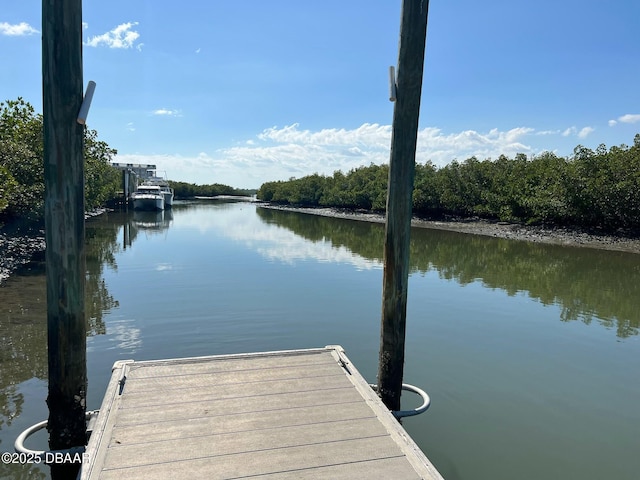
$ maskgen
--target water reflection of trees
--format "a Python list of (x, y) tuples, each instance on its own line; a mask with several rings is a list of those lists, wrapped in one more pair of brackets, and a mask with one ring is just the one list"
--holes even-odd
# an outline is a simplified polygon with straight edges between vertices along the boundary
[(117, 269), (115, 255), (122, 247), (118, 240), (121, 225), (103, 219), (94, 223), (89, 223), (86, 228), (85, 238), (86, 268), (87, 272), (85, 286), (85, 306), (87, 322), (87, 336), (93, 336), (107, 333), (104, 321), (104, 314), (119, 305), (109, 292), (103, 278), (103, 273), (105, 268)]
[[(35, 377), (45, 379), (47, 371), (46, 282), (43, 257), (38, 259), (4, 282), (0, 289), (0, 336), (2, 343), (0, 350), (0, 363), (2, 367), (0, 378), (0, 390)], [(154, 230), (167, 228), (171, 218), (170, 215), (162, 215), (159, 221), (153, 212), (153, 217), (138, 217), (130, 214), (116, 212), (103, 215), (90, 220), (86, 226), (86, 267), (85, 304), (87, 323), (87, 336), (106, 334), (104, 319), (105, 314), (118, 306), (118, 302), (109, 292), (103, 276), (106, 267), (117, 271), (116, 254), (127, 245), (131, 245), (138, 232), (149, 228)], [(124, 230), (130, 232), (129, 238), (122, 238)]]
[[(3, 386), (4, 381), (0, 381), (0, 431), (4, 428), (10, 427), (14, 419), (20, 416), (22, 413), (25, 400), (23, 394), (19, 392), (16, 385)], [(7, 464), (0, 462), (0, 478), (4, 479), (27, 480), (46, 479), (45, 473), (37, 465), (31, 464)], [(11, 443), (5, 445), (0, 438), (0, 452), (13, 452), (13, 444)]]
[(367, 259), (382, 261), (383, 255), (384, 228), (381, 224), (345, 219), (337, 219), (307, 214), (264, 208), (257, 208), (256, 211), (259, 217), (266, 223), (285, 227), (297, 235), (314, 242), (329, 240), (334, 247), (343, 246), (353, 252)]
[[(464, 285), (479, 280), (488, 288), (498, 288), (512, 295), (522, 292), (546, 305), (557, 304), (562, 308), (561, 321), (581, 321), (588, 325), (594, 321), (608, 328), (615, 329), (618, 336), (623, 338), (638, 334), (640, 327), (640, 312), (637, 287), (640, 283), (640, 255), (583, 248), (574, 248), (425, 229), (412, 229), (410, 270), (415, 274), (436, 270), (441, 278), (454, 280)], [(257, 213), (263, 221), (290, 229), (293, 233), (312, 241), (328, 240), (335, 246), (343, 246), (362, 257), (380, 260), (383, 253), (384, 225), (258, 208)]]
[[(5, 281), (0, 289), (0, 337), (2, 344), (0, 350), (0, 430), (10, 428), (14, 420), (22, 414), (25, 401), (24, 394), (20, 391), (19, 384), (34, 377), (41, 379), (46, 378), (47, 372), (46, 292), (43, 271), (34, 274), (12, 277)], [(12, 478), (29, 479), (44, 478), (44, 474), (36, 467), (27, 465), (10, 465), (0, 464), (0, 478)], [(0, 452), (13, 451), (13, 444), (0, 440)]]
[[(45, 259), (41, 256), (5, 281), (0, 288), (0, 337), (2, 344), (0, 350), (0, 431), (10, 429), (14, 419), (22, 414), (25, 401), (24, 395), (20, 390), (20, 384), (34, 378), (47, 380), (47, 334)], [(117, 306), (118, 302), (109, 292), (103, 278), (104, 268), (117, 269), (116, 254), (124, 245), (118, 240), (124, 226), (131, 222), (131, 216), (116, 213), (94, 218), (86, 223), (86, 266), (85, 303), (87, 323), (87, 336), (106, 334), (104, 315)], [(0, 465), (0, 478), (33, 479), (45, 477), (37, 467), (24, 465)], [(12, 451), (13, 446), (4, 444), (0, 438), (0, 451)]]

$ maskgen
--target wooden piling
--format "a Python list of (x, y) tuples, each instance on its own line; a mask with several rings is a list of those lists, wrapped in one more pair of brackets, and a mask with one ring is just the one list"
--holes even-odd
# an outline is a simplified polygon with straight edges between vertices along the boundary
[[(84, 225), (83, 125), (76, 123), (83, 97), (82, 42), (82, 0), (42, 0), (42, 37), (45, 203), (48, 349), (49, 388), (47, 402), (49, 409), (48, 425), (50, 450), (60, 450), (86, 444), (85, 404), (87, 383), (86, 362), (86, 335), (84, 291), (85, 272)], [(53, 480), (75, 478), (79, 468), (77, 464), (52, 464), (51, 472)]]
[(415, 156), (423, 72), (428, 10), (428, 0), (403, 0), (402, 9), (395, 106), (393, 120), (386, 215), (381, 333), (377, 393), (390, 410), (399, 410), (403, 375), (409, 259), (410, 231), (412, 211), (412, 197), (415, 172)]
[(129, 196), (129, 190), (130, 172), (126, 169), (122, 169), (122, 175), (123, 197), (122, 199), (123, 203), (123, 210), (128, 212)]

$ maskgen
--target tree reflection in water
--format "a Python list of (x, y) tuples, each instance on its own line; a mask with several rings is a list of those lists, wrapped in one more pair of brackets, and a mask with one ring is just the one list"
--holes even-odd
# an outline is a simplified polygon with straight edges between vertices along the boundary
[[(20, 387), (31, 379), (47, 382), (47, 337), (46, 284), (44, 255), (38, 255), (32, 262), (4, 282), (0, 287), (0, 337), (2, 344), (0, 351), (0, 451), (13, 451), (13, 441), (20, 432), (12, 428), (16, 419), (22, 415), (25, 404), (25, 394)], [(110, 221), (106, 218), (97, 217), (87, 222), (86, 231), (86, 270), (85, 301), (88, 336), (106, 334), (104, 315), (119, 304), (110, 293), (102, 277), (105, 268), (117, 269), (115, 255), (122, 247), (118, 237), (123, 225)], [(36, 465), (12, 465), (0, 464), (0, 478), (23, 479), (41, 479), (47, 476)], [(118, 219), (120, 214), (114, 214)]]
[[(561, 309), (560, 321), (580, 321), (588, 325), (594, 321), (616, 331), (617, 337), (624, 338), (638, 334), (640, 327), (640, 311), (637, 307), (638, 289), (640, 282), (640, 255), (586, 248), (568, 247), (427, 229), (412, 228), (410, 267), (412, 274), (423, 274), (436, 270), (440, 278), (454, 280), (463, 285), (480, 280), (485, 287), (504, 290), (510, 296), (523, 292), (545, 305), (559, 305)], [(382, 260), (384, 237), (384, 225), (360, 221), (339, 219), (257, 207), (257, 213), (264, 222), (287, 228), (296, 234), (314, 242), (328, 240), (335, 247), (342, 246), (367, 259)]]

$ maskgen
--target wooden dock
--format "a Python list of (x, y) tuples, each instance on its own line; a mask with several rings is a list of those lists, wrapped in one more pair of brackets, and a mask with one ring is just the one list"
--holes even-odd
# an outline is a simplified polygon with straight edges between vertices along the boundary
[(115, 364), (103, 403), (87, 447), (88, 461), (84, 463), (79, 477), (84, 480), (163, 479), (226, 479), (249, 478), (288, 479), (443, 479), (438, 472), (376, 395), (339, 346), (314, 349), (149, 361), (122, 361)]

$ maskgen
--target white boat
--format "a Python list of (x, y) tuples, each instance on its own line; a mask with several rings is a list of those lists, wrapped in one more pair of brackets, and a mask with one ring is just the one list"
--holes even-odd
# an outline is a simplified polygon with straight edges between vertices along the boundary
[(145, 180), (144, 185), (159, 186), (164, 197), (164, 202), (165, 208), (171, 208), (173, 201), (174, 197), (174, 193), (173, 189), (169, 186), (168, 181), (162, 177), (153, 176)]
[(135, 210), (164, 210), (165, 206), (165, 196), (162, 192), (161, 187), (157, 185), (152, 185), (144, 184), (139, 186), (131, 196)]

